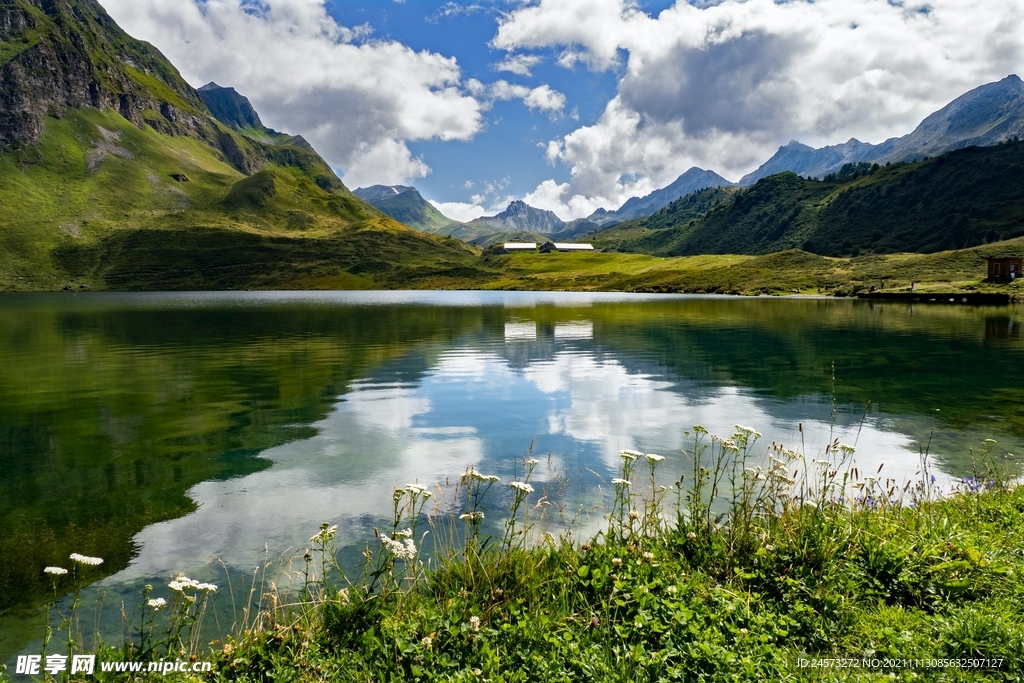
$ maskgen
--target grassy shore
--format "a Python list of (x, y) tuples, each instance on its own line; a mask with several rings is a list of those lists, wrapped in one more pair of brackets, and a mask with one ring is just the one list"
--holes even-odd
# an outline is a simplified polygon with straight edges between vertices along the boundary
[[(443, 515), (426, 514), (430, 491), (414, 485), (396, 491), (394, 523), (366, 546), (362, 571), (345, 576), (336, 562), (335, 527), (324, 524), (306, 552), (297, 601), (269, 591), (232, 637), (214, 643), (212, 653), (188, 632), (205, 595), (190, 603), (187, 587), (169, 614), (153, 614), (148, 635), (106, 658), (213, 657), (213, 671), (190, 680), (239, 681), (828, 681), (835, 680), (1018, 681), (1024, 668), (1024, 488), (1012, 485), (1013, 461), (998, 456), (991, 441), (979, 449), (975, 474), (940, 496), (925, 463), (918, 481), (900, 485), (857, 470), (852, 449), (835, 441), (815, 460), (774, 445), (762, 453), (753, 430), (740, 427), (730, 438), (719, 439), (696, 427), (682, 484), (661, 485), (657, 471), (662, 457), (624, 451), (620, 476), (607, 485), (613, 493), (602, 532), (586, 540), (537, 534), (535, 525), (559, 484), (531, 482), (537, 460), (523, 460), (520, 478), (509, 485), (470, 469), (455, 490), (456, 511)], [(510, 507), (488, 534), (483, 523), (497, 499)], [(164, 641), (155, 644), (152, 624), (170, 616)], [(435, 538), (439, 549), (428, 559), (419, 554), (425, 538)]]

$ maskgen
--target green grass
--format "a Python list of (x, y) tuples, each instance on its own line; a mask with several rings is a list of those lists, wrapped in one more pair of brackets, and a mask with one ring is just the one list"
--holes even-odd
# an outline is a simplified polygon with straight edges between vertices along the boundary
[[(135, 655), (214, 658), (210, 681), (460, 681), (775, 681), (876, 680), (1015, 681), (1024, 669), (1024, 617), (1018, 607), (1024, 593), (1024, 488), (1012, 486), (1010, 469), (984, 445), (975, 476), (950, 498), (936, 498), (926, 468), (920, 481), (892, 485), (856, 472), (849, 447), (836, 443), (817, 460), (774, 446), (759, 454), (755, 431), (741, 427), (725, 440), (694, 427), (684, 485), (662, 486), (656, 475), (660, 457), (624, 451), (621, 478), (613, 481), (604, 530), (589, 538), (540, 536), (537, 500), (558, 504), (564, 482), (528, 485), (538, 461), (524, 460), (521, 486), (502, 498), (509, 507), (504, 522), (487, 533), (476, 512), (491, 514), (496, 497), (487, 478), (469, 469), (441, 511), (431, 515), (422, 488), (397, 489), (393, 527), (366, 545), (364, 568), (346, 580), (337, 563), (333, 528), (326, 522), (307, 549), (298, 601), (274, 593), (234, 636), (215, 643), (212, 655), (187, 638), (155, 645), (145, 634), (125, 651), (107, 650), (106, 659)], [(871, 664), (871, 660), (968, 660), (976, 666), (932, 668)], [(409, 539), (435, 538), (436, 550), (426, 563), (406, 554)], [(802, 660), (852, 660), (858, 668), (828, 671), (801, 665)], [(168, 616), (172, 625), (192, 618), (181, 610)]]
[[(466, 266), (472, 250), (448, 238), (421, 234), (400, 225), (351, 195), (314, 153), (295, 147), (262, 146), (229, 132), (240, 154), (251, 156), (264, 169), (248, 177), (234, 168), (220, 151), (193, 137), (163, 135), (147, 126), (140, 129), (113, 112), (88, 109), (71, 110), (63, 120), (49, 119), (40, 146), (0, 153), (0, 254), (0, 290), (217, 288), (330, 286), (367, 287), (389, 278), (402, 283), (426, 269), (438, 275)], [(273, 261), (261, 262), (254, 249)]]

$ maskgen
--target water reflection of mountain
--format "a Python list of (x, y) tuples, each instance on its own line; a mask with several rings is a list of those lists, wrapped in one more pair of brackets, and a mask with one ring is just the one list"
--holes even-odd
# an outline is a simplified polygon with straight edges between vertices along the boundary
[[(388, 493), (387, 477), (454, 475), (473, 461), (499, 468), (534, 442), (538, 453), (555, 453), (572, 472), (586, 466), (607, 477), (618, 448), (677, 449), (684, 430), (697, 421), (724, 432), (740, 421), (792, 443), (797, 420), (828, 428), (834, 387), (839, 432), (853, 436), (871, 400), (864, 448), (904, 450), (929, 438), (951, 467), (964, 468), (966, 445), (989, 435), (1003, 442), (1024, 438), (1024, 413), (1016, 381), (1023, 368), (1016, 311), (843, 302), (670, 298), (505, 307), (482, 296), (480, 305), (345, 305), (330, 301), (279, 301), (269, 296), (237, 302), (193, 298), (38, 297), (0, 303), (0, 482), (1, 487), (0, 610), (39, 605), (49, 587), (39, 569), (77, 551), (105, 557), (107, 573), (125, 569), (144, 541), (156, 553), (155, 526), (194, 511), (196, 499), (211, 501), (250, 482), (266, 484), (267, 512), (297, 510), (278, 530), (281, 538), (304, 532), (310, 504), (371, 523), (373, 516), (359, 515), (355, 498), (373, 487)], [(245, 504), (235, 509), (239, 520), (268, 525)], [(509, 322), (522, 326), (520, 339), (508, 339)], [(0, 621), (5, 638), (16, 631)]]

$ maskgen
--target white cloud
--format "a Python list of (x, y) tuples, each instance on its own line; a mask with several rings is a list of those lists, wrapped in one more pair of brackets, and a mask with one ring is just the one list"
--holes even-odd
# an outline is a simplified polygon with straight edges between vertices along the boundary
[(542, 57), (535, 55), (510, 55), (503, 60), (494, 64), (495, 70), (502, 71), (507, 71), (525, 77), (532, 75), (532, 69), (538, 65), (543, 61)]
[(486, 211), (481, 205), (475, 203), (453, 202), (441, 202), (429, 200), (431, 204), (447, 217), (460, 222), (467, 222), (479, 217), (485, 215)]
[(501, 22), (491, 46), (508, 51), (551, 49), (566, 69), (581, 63), (594, 70), (616, 70), (619, 75), (617, 92), (598, 120), (551, 142), (547, 157), (571, 167), (571, 183), (541, 185), (533, 195), (546, 197), (548, 207), (572, 215), (570, 205), (584, 206), (579, 197), (608, 200), (611, 209), (629, 197), (663, 186), (691, 166), (709, 167), (733, 179), (759, 165), (791, 138), (815, 145), (843, 142), (852, 137), (875, 143), (908, 132), (923, 118), (967, 90), (1019, 70), (1024, 59), (1024, 4), (1015, 0), (935, 0), (925, 7), (883, 0), (796, 0), (780, 3), (769, 0), (735, 0), (692, 4), (682, 1), (652, 18), (628, 0), (542, 0), (509, 12)]
[(462, 89), (461, 72), (455, 59), (427, 51), (418, 52), (395, 41), (368, 40), (368, 27), (349, 28), (339, 25), (326, 13), (325, 0), (264, 0), (260, 13), (248, 12), (245, 0), (105, 0), (104, 5), (113, 17), (128, 33), (157, 45), (194, 85), (214, 80), (249, 97), (267, 125), (305, 136), (332, 164), (344, 170), (344, 181), (353, 186), (377, 182), (392, 183), (424, 175), (430, 170), (422, 159), (413, 158), (405, 142), (417, 140), (469, 140), (483, 127), (482, 105)]

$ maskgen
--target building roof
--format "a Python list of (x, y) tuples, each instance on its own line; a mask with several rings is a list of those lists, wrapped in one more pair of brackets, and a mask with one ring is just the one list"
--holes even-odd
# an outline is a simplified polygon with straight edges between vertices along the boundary
[(593, 250), (594, 248), (590, 243), (553, 243), (554, 248), (560, 251), (585, 250)]
[(503, 244), (503, 248), (507, 250), (534, 250), (538, 247), (536, 243), (516, 242), (507, 242)]

